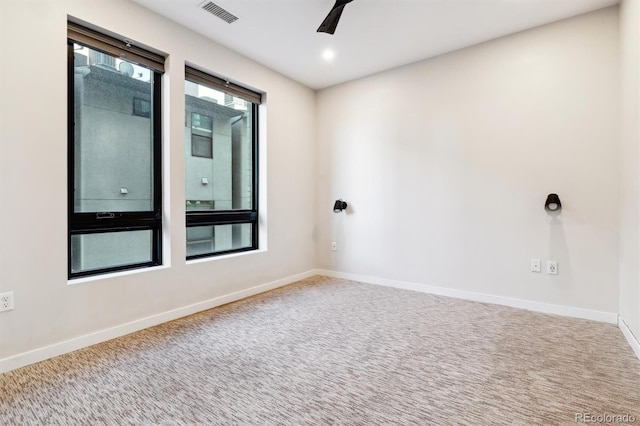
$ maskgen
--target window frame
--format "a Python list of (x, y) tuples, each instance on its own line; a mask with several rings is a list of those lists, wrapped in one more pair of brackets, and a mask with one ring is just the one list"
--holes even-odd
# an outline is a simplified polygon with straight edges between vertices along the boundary
[[(185, 69), (185, 81), (190, 81), (230, 95), (242, 98), (250, 103), (251, 107), (252, 169), (252, 205), (251, 209), (229, 210), (187, 211), (185, 207), (186, 227), (195, 227), (224, 225), (251, 224), (251, 246), (186, 256), (186, 260), (190, 260), (215, 257), (235, 253), (259, 250), (259, 121), (259, 111), (263, 95), (252, 90), (191, 67), (187, 65)], [(185, 244), (187, 242), (185, 232)]]
[[(157, 266), (162, 264), (162, 97), (162, 82), (163, 64), (153, 66), (149, 66), (149, 61), (135, 61), (136, 55), (119, 54), (112, 49), (106, 51), (106, 40), (113, 44), (126, 44), (121, 41), (69, 22), (68, 26), (67, 47), (68, 58), (67, 65), (67, 107), (68, 142), (67, 153), (67, 197), (68, 219), (67, 240), (68, 280), (120, 271)], [(153, 76), (152, 106), (149, 117), (152, 121), (152, 145), (153, 153), (151, 161), (152, 173), (152, 209), (148, 211), (98, 212), (75, 212), (75, 102), (74, 61), (74, 43), (111, 55), (115, 54), (131, 62), (136, 62), (149, 69)], [(85, 235), (102, 233), (136, 231), (147, 230), (152, 232), (152, 240), (150, 261), (73, 272), (72, 267), (72, 237), (76, 235)], [(92, 43), (88, 35), (95, 35), (97, 41)], [(81, 34), (80, 38), (75, 36)]]

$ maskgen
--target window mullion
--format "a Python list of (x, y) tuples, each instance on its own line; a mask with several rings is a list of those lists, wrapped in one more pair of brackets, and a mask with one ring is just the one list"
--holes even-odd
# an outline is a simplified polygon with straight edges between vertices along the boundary
[(230, 211), (228, 212), (224, 211), (222, 212), (206, 212), (208, 213), (195, 212), (187, 213), (187, 226), (204, 225), (220, 225), (229, 224), (248, 223), (257, 220), (257, 212), (253, 211)]
[(98, 232), (105, 232), (128, 231), (140, 229), (152, 229), (161, 226), (161, 221), (153, 217), (149, 217), (147, 218), (126, 218), (110, 219), (96, 220), (80, 219), (72, 220), (72, 226), (69, 231), (73, 234), (76, 234)]

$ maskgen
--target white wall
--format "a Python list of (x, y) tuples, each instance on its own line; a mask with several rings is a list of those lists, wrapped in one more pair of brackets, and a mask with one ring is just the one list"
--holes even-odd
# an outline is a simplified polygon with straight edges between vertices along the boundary
[[(121, 0), (28, 0), (1, 2), (0, 144), (0, 291), (15, 291), (15, 310), (0, 314), (0, 359), (199, 302), (307, 271), (314, 267), (315, 246), (313, 240), (315, 193), (308, 188), (315, 186), (315, 95), (313, 91), (181, 27), (129, 1)], [(163, 80), (165, 103), (164, 142), (167, 240), (165, 268), (71, 285), (67, 281), (67, 179), (67, 88), (66, 36), (67, 14), (168, 53), (167, 70)], [(184, 190), (184, 64), (185, 60), (248, 85), (267, 92), (268, 123), (267, 127), (268, 149), (261, 155), (267, 160), (268, 210), (268, 251), (186, 265), (185, 259)]]
[[(541, 27), (318, 92), (318, 231), (317, 250), (319, 267), (347, 273), (391, 279), (614, 313), (618, 313), (619, 117), (618, 9), (614, 7)], [(530, 258), (558, 260), (560, 273), (556, 276), (528, 272)], [(542, 209), (547, 193), (558, 192), (564, 207), (560, 216), (553, 218)], [(331, 212), (332, 202), (341, 196), (349, 203), (349, 212), (337, 215)], [(330, 252), (331, 240), (338, 241), (338, 252)]]
[(620, 8), (621, 97), (622, 101), (621, 150), (621, 210), (620, 233), (620, 314), (636, 337), (640, 338), (640, 220), (639, 200), (640, 194), (639, 180), (640, 176), (640, 70), (640, 3), (636, 0), (622, 0)]

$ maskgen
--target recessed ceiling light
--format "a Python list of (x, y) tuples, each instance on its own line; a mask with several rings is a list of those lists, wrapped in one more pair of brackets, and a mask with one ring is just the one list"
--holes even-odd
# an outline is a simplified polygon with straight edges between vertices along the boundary
[(322, 58), (326, 61), (331, 62), (335, 57), (335, 52), (331, 49), (325, 49), (322, 54)]

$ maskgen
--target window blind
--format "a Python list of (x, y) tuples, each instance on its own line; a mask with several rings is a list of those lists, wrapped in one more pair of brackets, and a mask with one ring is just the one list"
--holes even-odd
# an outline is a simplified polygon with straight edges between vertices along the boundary
[(185, 66), (185, 78), (190, 81), (201, 84), (232, 95), (240, 97), (256, 104), (260, 104), (262, 101), (262, 94), (252, 90), (225, 80), (188, 66)]
[(72, 22), (68, 22), (68, 38), (78, 43), (98, 49), (115, 56), (147, 67), (159, 72), (164, 72), (164, 67), (165, 57), (161, 55), (142, 48), (137, 46), (131, 42), (104, 34)]

